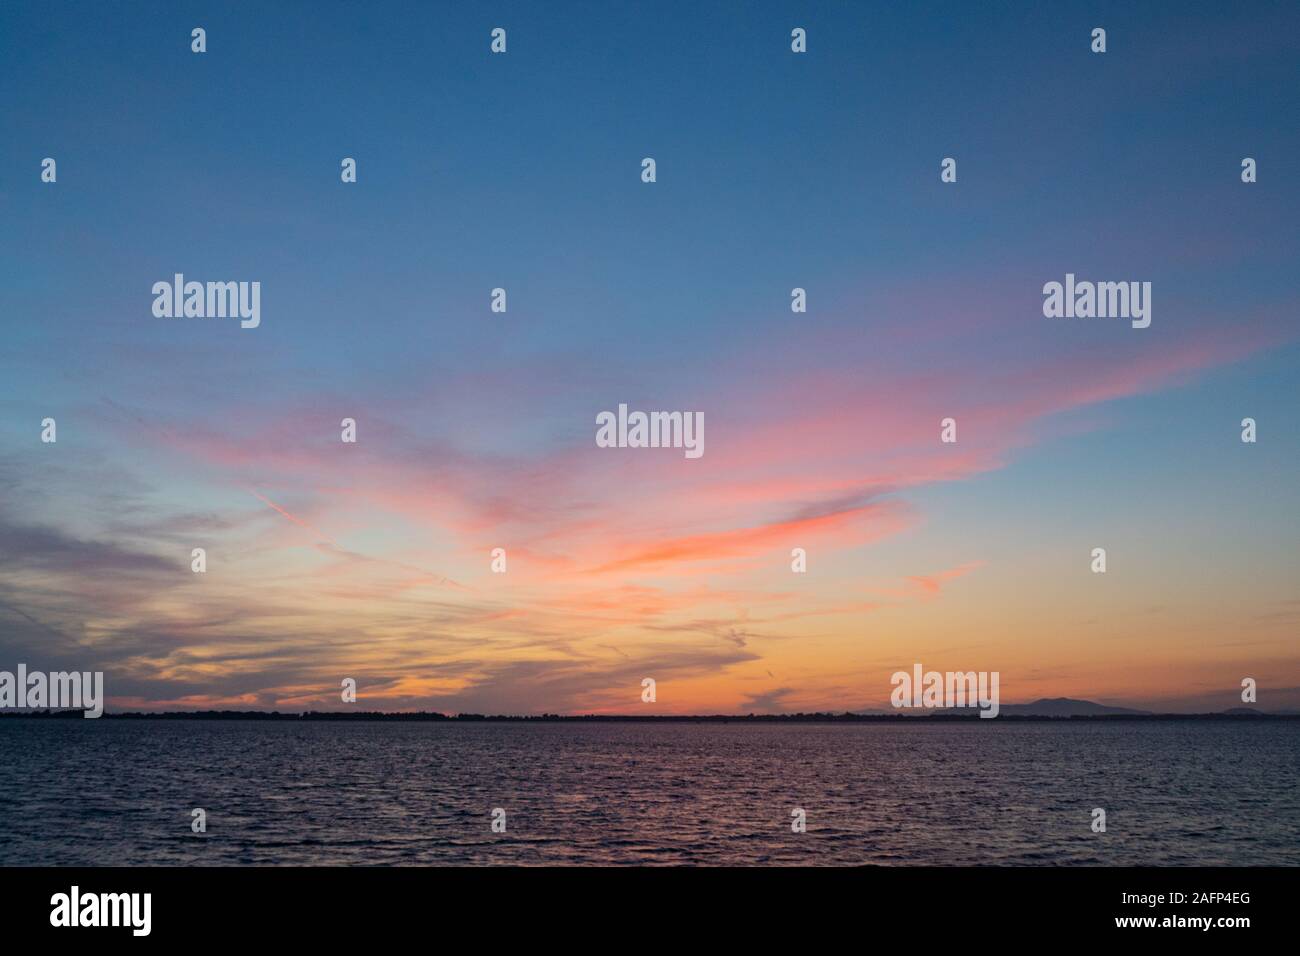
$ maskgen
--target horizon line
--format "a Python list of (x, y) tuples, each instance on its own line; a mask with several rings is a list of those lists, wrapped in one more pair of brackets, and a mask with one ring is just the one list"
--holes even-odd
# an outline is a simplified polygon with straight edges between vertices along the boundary
[[(434, 711), (288, 711), (246, 710), (125, 711), (105, 711), (96, 718), (191, 720), (397, 721), (469, 723), (494, 722), (642, 722), (656, 723), (691, 722), (882, 722), (918, 720), (953, 721), (983, 721), (979, 708), (969, 708), (966, 714), (949, 709), (917, 713), (802, 712), (783, 714), (684, 714), (680, 715), (586, 714), (565, 715), (549, 713), (526, 715), (458, 713), (450, 714)], [(1132, 711), (1121, 713), (1067, 714), (999, 714), (989, 720), (1035, 721), (1197, 720), (1300, 720), (1300, 712), (1286, 711), (1271, 712), (1244, 708), (1189, 713)], [(82, 709), (0, 710), (0, 718), (61, 719), (85, 717)]]

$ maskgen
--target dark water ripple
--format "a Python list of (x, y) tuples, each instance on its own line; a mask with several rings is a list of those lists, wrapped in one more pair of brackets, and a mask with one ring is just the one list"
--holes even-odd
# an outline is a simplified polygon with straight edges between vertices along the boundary
[[(1176, 722), (866, 725), (577, 724), (423, 724), (0, 720), (0, 865), (257, 864), (1066, 864), (1249, 865), (1300, 864), (1300, 724)], [(1094, 835), (1089, 827), (1092, 807), (1107, 808), (1108, 833)], [(208, 833), (192, 835), (190, 809), (208, 810)], [(490, 810), (507, 809), (508, 833), (491, 833)], [(807, 810), (808, 832), (791, 833), (790, 810)]]

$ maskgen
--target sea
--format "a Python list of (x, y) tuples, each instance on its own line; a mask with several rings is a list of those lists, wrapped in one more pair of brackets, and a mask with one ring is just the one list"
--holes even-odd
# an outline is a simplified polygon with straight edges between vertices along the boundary
[(1300, 863), (1300, 721), (926, 721), (851, 724), (199, 721), (7, 718), (0, 721), (0, 865), (519, 865), (879, 866), (1295, 865)]

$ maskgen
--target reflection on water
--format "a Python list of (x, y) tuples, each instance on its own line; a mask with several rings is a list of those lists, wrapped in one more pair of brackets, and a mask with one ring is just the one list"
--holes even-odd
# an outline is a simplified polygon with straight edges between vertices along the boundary
[[(1251, 865), (1300, 863), (1300, 723), (1153, 722), (890, 725), (590, 724), (426, 724), (113, 721), (0, 719), (0, 864), (756, 864), (1074, 864)], [(191, 834), (191, 809), (207, 810), (207, 834)], [(1092, 808), (1107, 809), (1107, 833), (1090, 832)], [(506, 809), (507, 833), (491, 832), (491, 811)], [(806, 810), (807, 833), (791, 832), (793, 809)]]

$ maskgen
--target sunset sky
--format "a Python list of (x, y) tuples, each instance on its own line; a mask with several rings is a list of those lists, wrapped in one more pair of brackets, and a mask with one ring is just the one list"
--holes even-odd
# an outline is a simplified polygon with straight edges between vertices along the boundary
[[(1004, 704), (1060, 695), (1171, 711), (1234, 707), (1243, 676), (1257, 679), (1262, 709), (1300, 708), (1300, 302), (1296, 282), (1300, 240), (1300, 14), (1294, 4), (1258, 5), (1249, 17), (1210, 5), (1053, 4), (1043, 7), (732, 3), (619, 5), (440, 6), (242, 5), (235, 11), (162, 3), (49, 5), (0, 10), (0, 323), (0, 668), (105, 670), (109, 709), (341, 709), (339, 681), (357, 679), (361, 708), (508, 713), (770, 712), (886, 708), (894, 670), (999, 670)], [(1152, 282), (1152, 321), (1043, 318), (1041, 286), (1070, 272), (1082, 279)], [(196, 281), (261, 281), (261, 322), (153, 317), (151, 286), (178, 273)], [(703, 411), (706, 451), (597, 448), (595, 415), (618, 408)], [(492, 27), (508, 29), (508, 54), (488, 53)], [(1091, 27), (1108, 29), (1108, 53), (1089, 52)], [(792, 27), (807, 28), (809, 53), (790, 53)], [(340, 183), (341, 158), (357, 158), (358, 183)], [(192, 27), (207, 28), (208, 53), (190, 53)], [(957, 444), (939, 443), (942, 418), (957, 419)], [(940, 160), (957, 158), (958, 182), (940, 183)], [(1107, 548), (1108, 573), (1090, 572), (1092, 548)], [(808, 313), (790, 312), (793, 287), (807, 288)], [(1259, 182), (1240, 182), (1244, 156), (1258, 160)], [(42, 158), (57, 159), (58, 183), (40, 182)], [(342, 418), (357, 419), (358, 443), (340, 442)], [(207, 574), (190, 572), (193, 547), (207, 549)], [(1242, 418), (1257, 419), (1258, 443), (1240, 441)], [(808, 573), (791, 573), (793, 547), (807, 549)], [(496, 286), (509, 292), (505, 315), (488, 310)], [(44, 417), (57, 419), (58, 443), (40, 442)], [(657, 680), (657, 703), (640, 702), (642, 678)], [(657, 183), (639, 180), (645, 156), (657, 159)], [(489, 569), (495, 547), (507, 549), (507, 573)]]

